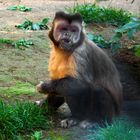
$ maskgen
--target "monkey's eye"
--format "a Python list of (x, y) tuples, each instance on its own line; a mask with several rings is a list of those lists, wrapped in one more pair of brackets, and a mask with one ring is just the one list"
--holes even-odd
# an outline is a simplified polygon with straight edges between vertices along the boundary
[(71, 28), (71, 32), (73, 32), (73, 33), (77, 32), (77, 28)]
[(71, 32), (74, 32), (72, 33), (76, 32), (76, 29), (72, 29)]
[(59, 30), (64, 31), (66, 31), (69, 30), (65, 27), (63, 27)]

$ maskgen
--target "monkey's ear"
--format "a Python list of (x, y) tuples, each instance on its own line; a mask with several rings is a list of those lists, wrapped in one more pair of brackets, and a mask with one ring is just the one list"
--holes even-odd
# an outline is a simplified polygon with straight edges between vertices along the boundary
[(60, 18), (64, 16), (66, 14), (62, 11), (57, 12), (55, 14), (55, 18)]
[(54, 20), (57, 19), (66, 19), (66, 14), (62, 11), (58, 11), (60, 12), (56, 12), (55, 15)]
[(81, 24), (83, 21), (83, 19), (80, 13), (77, 13), (73, 15), (75, 19), (79, 21)]

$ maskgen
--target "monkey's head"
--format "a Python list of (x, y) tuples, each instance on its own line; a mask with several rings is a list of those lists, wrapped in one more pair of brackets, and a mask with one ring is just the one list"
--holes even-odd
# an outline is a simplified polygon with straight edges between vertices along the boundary
[(78, 14), (67, 14), (63, 12), (57, 12), (53, 21), (53, 25), (49, 33), (49, 36), (50, 38), (53, 42), (56, 48), (57, 47), (65, 51), (71, 52), (77, 47), (81, 45), (84, 39), (84, 36), (82, 26), (82, 20), (83, 22), (81, 15), (77, 13)]

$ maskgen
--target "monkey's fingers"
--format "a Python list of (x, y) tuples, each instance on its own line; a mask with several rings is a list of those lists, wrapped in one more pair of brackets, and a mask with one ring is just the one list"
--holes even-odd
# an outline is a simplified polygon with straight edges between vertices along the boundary
[(42, 88), (42, 84), (45, 82), (41, 81), (40, 82), (37, 86), (36, 84), (36, 91), (40, 93), (44, 93), (44, 92)]

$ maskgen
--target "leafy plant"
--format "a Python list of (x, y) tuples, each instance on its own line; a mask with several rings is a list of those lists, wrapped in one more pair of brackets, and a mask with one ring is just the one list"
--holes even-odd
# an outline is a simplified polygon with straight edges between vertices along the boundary
[[(125, 35), (127, 33), (129, 39), (133, 39), (135, 33), (139, 31), (140, 31), (140, 19), (134, 18), (132, 18), (130, 22), (127, 23), (121, 27), (115, 30), (115, 35), (110, 39), (110, 43), (111, 43), (113, 47), (115, 43), (116, 45), (116, 50), (120, 48), (121, 48), (121, 44), (120, 41), (124, 33)], [(139, 51), (137, 51), (136, 55), (140, 54), (139, 53)]]
[(90, 40), (96, 43), (99, 47), (104, 48), (109, 48), (110, 45), (109, 42), (104, 39), (102, 35), (96, 35), (89, 33), (87, 35)]
[(20, 48), (22, 46), (27, 48), (31, 46), (32, 44), (33, 46), (33, 42), (30, 40), (21, 39), (16, 41), (15, 40), (12, 44), (12, 46), (14, 46), (16, 48)]
[(120, 42), (114, 42), (111, 40), (108, 41), (104, 39), (105, 38), (101, 35), (96, 35), (89, 33), (87, 35), (90, 40), (96, 43), (99, 47), (104, 48), (110, 48), (112, 52), (113, 53), (115, 53), (120, 47), (121, 49), (121, 45)]
[(18, 10), (24, 12), (31, 11), (33, 9), (28, 7), (27, 7), (23, 5), (20, 5), (16, 6), (12, 6), (7, 9), (10, 10), (15, 11)]
[(0, 101), (0, 139), (3, 140), (9, 140), (7, 139), (13, 140), (17, 139), (17, 138), (19, 135), (28, 131), (33, 131), (33, 129), (35, 129), (40, 128), (45, 129), (49, 127), (48, 119), (44, 114), (44, 110), (42, 109), (38, 106), (32, 103), (26, 102), (17, 102), (13, 104), (7, 104), (2, 101)]
[(80, 13), (82, 15), (84, 22), (88, 24), (89, 23), (95, 22), (96, 23), (108, 23), (116, 26), (120, 26), (125, 24), (130, 21), (131, 14), (127, 11), (127, 12), (121, 9), (119, 10), (111, 8), (106, 8), (97, 6), (94, 4), (81, 4), (83, 5), (76, 4), (75, 6), (71, 8), (67, 8), (66, 10), (71, 13)]
[(87, 140), (138, 140), (139, 133), (140, 131), (139, 129), (135, 127), (133, 123), (126, 120), (118, 120), (114, 121), (111, 125), (107, 124), (105, 128), (99, 127), (95, 130), (92, 130), (92, 133), (88, 136)]
[(49, 29), (48, 25), (47, 25), (49, 21), (49, 18), (45, 18), (40, 22), (34, 23), (31, 21), (27, 19), (26, 19), (24, 23), (14, 26), (16, 27), (23, 30), (44, 30)]
[(5, 44), (3, 43), (8, 44), (12, 44), (14, 42), (12, 40), (8, 39), (0, 38), (0, 43), (3, 44), (1, 43)]
[(140, 19), (136, 18), (132, 18), (130, 22), (119, 28), (115, 30), (116, 33), (114, 37), (114, 40), (119, 40), (125, 32), (126, 34), (127, 32), (127, 34), (130, 40), (131, 39), (133, 38), (135, 33), (139, 31), (140, 31)]
[(31, 40), (20, 39), (16, 41), (8, 39), (0, 38), (0, 44), (6, 44), (14, 46), (15, 48), (19, 48), (22, 49), (22, 47), (28, 48), (29, 47), (34, 44), (33, 43)]

